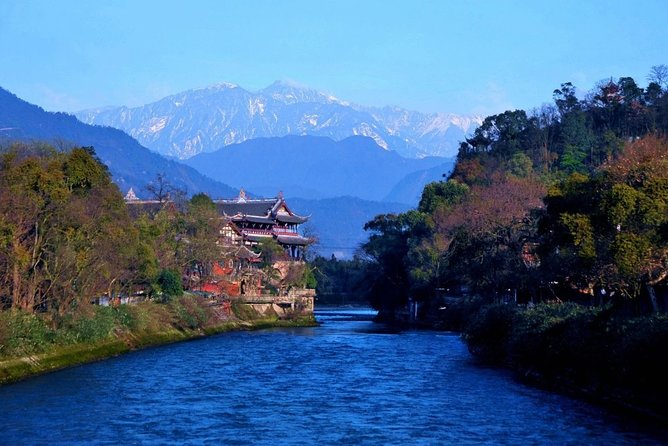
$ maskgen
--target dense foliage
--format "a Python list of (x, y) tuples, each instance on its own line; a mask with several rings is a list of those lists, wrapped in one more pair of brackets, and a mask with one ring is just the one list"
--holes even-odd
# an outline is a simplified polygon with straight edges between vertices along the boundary
[(592, 304), (636, 302), (626, 310), (660, 309), (668, 272), (668, 144), (665, 138), (668, 133), (667, 66), (653, 67), (647, 88), (640, 88), (631, 77), (602, 81), (581, 100), (571, 82), (554, 91), (554, 103), (532, 111), (514, 110), (487, 117), (475, 133), (461, 144), (456, 165), (448, 180), (427, 185), (417, 210), (401, 214), (378, 216), (366, 226), (371, 238), (362, 248), (370, 262), (369, 299), (376, 308), (393, 314), (404, 308), (409, 298), (422, 303), (425, 310), (443, 307), (442, 296), (462, 293), (479, 295), (489, 302), (512, 301), (517, 303), (575, 300)]
[(525, 378), (537, 380), (542, 383), (569, 389), (584, 389), (591, 396), (632, 406), (650, 408), (658, 414), (668, 414), (665, 397), (668, 393), (665, 377), (668, 370), (666, 362), (662, 360), (668, 340), (668, 318), (664, 313), (629, 318), (621, 317), (610, 305), (591, 307), (570, 303), (558, 304), (542, 304), (529, 308), (499, 304), (487, 305), (469, 316), (469, 322), (464, 328), (464, 338), (472, 352), (486, 361), (508, 364), (520, 372)]
[(368, 291), (365, 279), (368, 274), (369, 263), (356, 255), (351, 259), (338, 259), (334, 256), (327, 258), (319, 256), (309, 262), (312, 268), (312, 273), (316, 282), (316, 288), (317, 301), (319, 305), (367, 305), (365, 295)]
[(189, 201), (162, 176), (158, 176), (149, 189), (153, 190), (156, 199), (153, 205), (128, 207), (106, 168), (96, 157), (92, 148), (76, 148), (62, 152), (44, 144), (14, 144), (0, 150), (0, 299), (3, 308), (47, 315), (52, 325), (57, 328), (69, 317), (88, 313), (90, 304), (104, 295), (115, 304), (122, 297), (136, 296), (167, 302), (181, 295), (190, 284), (185, 278), (205, 279), (211, 275), (214, 264), (223, 254), (218, 246), (219, 218), (213, 202), (206, 194), (196, 194)]
[(0, 156), (0, 296), (6, 305), (29, 312), (39, 309), (62, 315), (104, 292), (112, 295), (136, 281), (141, 280), (143, 271), (136, 269), (142, 256), (137, 231), (133, 226), (118, 188), (112, 183), (106, 168), (95, 158), (91, 149), (76, 148), (66, 153), (58, 152), (50, 147), (14, 145)]
[(647, 88), (640, 88), (632, 78), (603, 81), (581, 100), (570, 82), (554, 91), (554, 103), (528, 113), (519, 109), (488, 117), (472, 136), (461, 144), (456, 165), (448, 180), (430, 184), (424, 190), (418, 209), (403, 214), (378, 216), (365, 227), (373, 233), (363, 248), (369, 261), (370, 302), (384, 314), (406, 321), (409, 300), (419, 304), (418, 323), (461, 331), (470, 350), (479, 358), (512, 367), (525, 378), (627, 407), (637, 407), (665, 418), (668, 413), (664, 354), (668, 339), (668, 159), (668, 66), (653, 67)]

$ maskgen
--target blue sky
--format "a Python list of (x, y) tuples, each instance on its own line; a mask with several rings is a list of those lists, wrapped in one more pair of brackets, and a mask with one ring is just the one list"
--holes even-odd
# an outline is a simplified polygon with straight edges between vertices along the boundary
[(224, 81), (236, 83), (249, 90), (261, 89), (276, 80), (287, 80), (322, 90), (339, 98), (367, 105), (395, 105), (419, 111), (491, 114), (514, 108), (529, 109), (551, 100), (551, 91), (569, 80), (585, 91), (606, 77), (632, 76), (643, 87), (651, 65), (668, 64), (668, 0), (604, 1), (432, 1), (408, 0), (404, 1), (190, 0), (185, 2), (136, 0), (65, 1), (0, 0), (0, 86), (51, 111), (73, 111), (103, 105), (141, 105), (181, 91)]

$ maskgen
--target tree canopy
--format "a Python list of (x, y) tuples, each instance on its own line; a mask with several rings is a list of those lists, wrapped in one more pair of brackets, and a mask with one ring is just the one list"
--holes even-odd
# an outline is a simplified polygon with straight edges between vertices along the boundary
[(488, 117), (460, 146), (456, 165), (448, 179), (425, 186), (418, 208), (405, 214), (378, 216), (364, 227), (372, 233), (362, 248), (372, 262), (371, 301), (379, 308), (395, 309), (404, 305), (408, 297), (429, 302), (445, 290), (467, 290), (494, 300), (511, 292), (522, 299), (566, 299), (584, 296), (631, 301), (647, 295), (657, 309), (655, 286), (664, 286), (668, 277), (667, 241), (668, 237), (668, 186), (666, 180), (668, 148), (668, 100), (666, 66), (653, 67), (645, 89), (629, 77), (602, 80), (584, 97), (570, 81), (553, 90), (554, 103), (531, 111), (511, 110)]

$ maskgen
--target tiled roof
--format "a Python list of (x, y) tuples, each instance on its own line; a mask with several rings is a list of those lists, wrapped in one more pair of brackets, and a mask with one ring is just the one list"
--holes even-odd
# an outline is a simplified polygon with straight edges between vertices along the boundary
[(278, 242), (285, 245), (298, 245), (302, 246), (306, 245), (310, 243), (310, 239), (300, 236), (293, 236), (279, 235), (277, 238)]
[(245, 240), (253, 242), (258, 242), (267, 240), (272, 238), (273, 237), (269, 234), (265, 235), (253, 234), (247, 234), (243, 236)]
[(265, 216), (269, 215), (271, 210), (279, 199), (275, 198), (270, 199), (250, 200), (239, 201), (241, 200), (213, 200), (219, 213), (231, 216), (239, 214), (244, 215)]
[(244, 221), (253, 223), (274, 224), (275, 224), (275, 220), (270, 217), (261, 216), (261, 217), (256, 216), (252, 215), (248, 215), (246, 216), (242, 216), (234, 218), (233, 217), (233, 221)]
[(300, 224), (305, 222), (309, 219), (307, 217), (303, 217), (296, 215), (279, 214), (276, 216), (276, 220), (283, 223), (295, 223)]

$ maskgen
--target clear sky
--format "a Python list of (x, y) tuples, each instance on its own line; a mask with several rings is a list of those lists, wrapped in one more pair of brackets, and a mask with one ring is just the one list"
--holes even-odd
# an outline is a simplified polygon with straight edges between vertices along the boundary
[(253, 92), (277, 80), (289, 80), (364, 105), (395, 105), (415, 110), (489, 114), (516, 108), (529, 109), (551, 100), (551, 91), (569, 80), (585, 91), (604, 78), (631, 76), (643, 87), (651, 65), (668, 64), (668, 0), (526, 0), (453, 1), (445, 0), (366, 1), (362, 0), (211, 0), (163, 1), (137, 0), (0, 0), (0, 86), (50, 111), (72, 111), (104, 105), (141, 105), (174, 93), (223, 81), (235, 83)]

